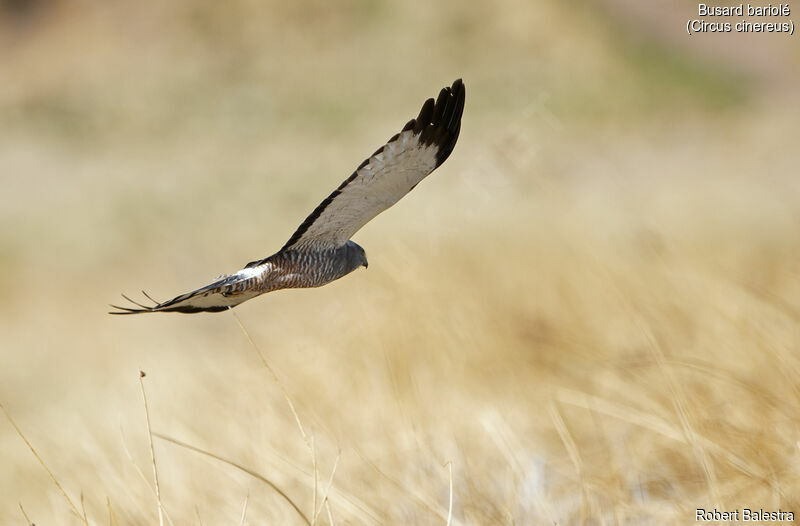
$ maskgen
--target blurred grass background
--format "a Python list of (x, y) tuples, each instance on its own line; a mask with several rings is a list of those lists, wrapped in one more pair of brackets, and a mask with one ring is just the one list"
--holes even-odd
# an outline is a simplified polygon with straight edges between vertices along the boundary
[[(108, 524), (108, 501), (119, 525), (157, 522), (155, 498), (135, 470), (150, 471), (144, 414), (136, 374), (143, 368), (154, 429), (264, 473), (311, 517), (313, 501), (312, 459), (283, 398), (230, 315), (108, 317), (104, 305), (142, 287), (163, 300), (278, 249), (309, 211), (446, 84), (463, 76), (468, 98), (460, 141), (451, 159), (407, 198), (355, 235), (370, 257), (371, 267), (320, 289), (278, 292), (244, 304), (236, 311), (286, 387), (316, 448), (320, 486), (324, 486), (339, 456), (329, 502), (336, 524), (443, 524), (448, 516), (448, 461), (453, 469), (453, 524), (684, 524), (694, 520), (694, 508), (800, 510), (799, 452), (800, 186), (797, 175), (799, 49), (796, 38), (783, 35), (685, 35), (685, 23), (697, 10), (690, 1), (650, 9), (628, 0), (457, 2), (278, 1), (113, 2), (6, 0), (0, 7), (0, 398), (76, 503), (82, 493), (91, 524)], [(164, 505), (176, 525), (238, 522), (247, 495), (249, 524), (296, 524), (300, 517), (274, 490), (230, 467), (158, 439), (155, 444)], [(19, 502), (36, 524), (80, 524), (22, 441), (5, 421), (0, 424), (0, 523), (23, 523)]]

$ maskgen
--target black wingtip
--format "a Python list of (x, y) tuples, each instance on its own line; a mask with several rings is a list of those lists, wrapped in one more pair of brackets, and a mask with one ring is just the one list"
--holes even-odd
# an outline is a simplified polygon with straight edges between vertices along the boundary
[[(442, 88), (437, 99), (430, 98), (425, 101), (417, 117), (408, 121), (399, 133), (391, 137), (387, 144), (394, 142), (405, 132), (410, 131), (426, 146), (433, 144), (437, 146), (435, 168), (439, 166), (447, 159), (454, 148), (460, 132), (461, 118), (464, 110), (465, 90), (463, 80), (459, 77), (448, 87)], [(371, 157), (364, 160), (352, 174), (335, 190), (306, 218), (280, 250), (279, 253), (290, 249), (301, 240), (311, 225), (315, 223), (325, 210), (342, 191), (358, 176), (361, 169), (370, 163)], [(264, 259), (249, 263), (245, 268), (259, 265), (268, 260)], [(373, 156), (383, 151), (385, 146), (377, 150)]]
[(462, 78), (457, 78), (450, 87), (446, 87), (441, 90), (431, 114), (432, 120), (427, 124), (422, 131), (421, 139), (424, 144), (434, 144), (438, 146), (436, 158), (436, 166), (441, 165), (449, 156), (454, 148), (460, 133), (461, 120), (463, 113), (465, 101), (465, 88)]
[(424, 131), (431, 121), (435, 111), (435, 102), (433, 98), (429, 98), (424, 103), (415, 121), (413, 132), (415, 135)]

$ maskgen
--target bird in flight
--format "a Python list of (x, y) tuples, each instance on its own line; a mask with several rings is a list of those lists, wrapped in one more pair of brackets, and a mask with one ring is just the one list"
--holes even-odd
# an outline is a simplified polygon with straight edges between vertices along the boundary
[(350, 239), (365, 224), (398, 201), (448, 158), (458, 139), (465, 100), (465, 86), (459, 78), (449, 87), (443, 88), (435, 101), (431, 98), (425, 101), (417, 117), (409, 121), (403, 129), (367, 159), (307, 217), (281, 249), (269, 257), (248, 263), (243, 269), (231, 275), (225, 275), (209, 285), (160, 303), (143, 293), (155, 305), (147, 306), (122, 295), (135, 306), (127, 307), (111, 305), (115, 310), (109, 314), (134, 314), (154, 312), (173, 312), (188, 313), (224, 311), (259, 295), (280, 289), (319, 287), (342, 277), (362, 266), (369, 266), (364, 249)]

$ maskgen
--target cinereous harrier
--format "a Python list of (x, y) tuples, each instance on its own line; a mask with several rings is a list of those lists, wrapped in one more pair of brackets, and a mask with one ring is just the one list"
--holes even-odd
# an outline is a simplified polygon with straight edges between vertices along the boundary
[(458, 139), (465, 100), (465, 86), (459, 78), (452, 85), (441, 90), (437, 100), (429, 99), (424, 103), (416, 119), (410, 121), (382, 147), (366, 160), (310, 214), (281, 249), (267, 258), (251, 262), (235, 274), (227, 275), (200, 289), (178, 296), (171, 300), (149, 307), (124, 297), (140, 308), (111, 306), (116, 309), (110, 314), (131, 314), (151, 312), (176, 312), (187, 313), (223, 311), (264, 293), (280, 289), (319, 287), (344, 276), (361, 266), (368, 267), (365, 249), (349, 239), (365, 224), (398, 201), (448, 158)]

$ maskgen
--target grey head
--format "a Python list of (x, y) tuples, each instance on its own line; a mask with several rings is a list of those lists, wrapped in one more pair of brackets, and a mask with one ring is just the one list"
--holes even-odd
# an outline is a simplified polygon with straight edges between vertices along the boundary
[(332, 253), (328, 252), (326, 257), (330, 257), (333, 264), (331, 269), (332, 275), (326, 276), (325, 283), (340, 278), (352, 272), (362, 266), (367, 267), (368, 263), (364, 249), (353, 241), (347, 241), (345, 244), (335, 249)]
[(368, 263), (365, 251), (360, 245), (350, 240), (346, 242), (341, 249), (343, 253), (337, 259), (345, 265), (345, 273), (352, 272), (361, 266), (368, 267)]

